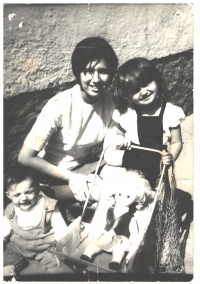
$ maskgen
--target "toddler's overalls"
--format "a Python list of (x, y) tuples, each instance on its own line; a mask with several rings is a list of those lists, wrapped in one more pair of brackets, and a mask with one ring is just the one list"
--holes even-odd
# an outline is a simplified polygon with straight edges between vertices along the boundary
[(43, 206), (43, 212), (42, 216), (41, 221), (37, 227), (27, 230), (21, 229), (18, 225), (18, 218), (15, 212), (14, 206), (11, 202), (6, 208), (5, 213), (6, 217), (9, 219), (13, 232), (10, 238), (10, 241), (6, 244), (6, 248), (4, 252), (4, 266), (10, 265), (14, 265), (17, 272), (21, 271), (27, 264), (26, 259), (35, 259), (35, 256), (39, 253), (41, 253), (47, 250), (49, 246), (54, 240), (54, 231), (51, 225), (50, 219), (55, 208), (57, 201), (45, 196)]

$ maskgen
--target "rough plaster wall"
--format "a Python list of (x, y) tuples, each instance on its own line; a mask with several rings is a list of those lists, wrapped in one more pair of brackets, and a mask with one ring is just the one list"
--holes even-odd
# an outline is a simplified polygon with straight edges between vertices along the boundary
[(70, 62), (71, 54), (76, 44), (85, 37), (92, 36), (102, 36), (112, 45), (118, 56), (120, 64), (130, 58), (137, 56), (144, 56), (150, 59), (159, 58), (193, 49), (193, 4), (95, 4), (33, 5), (18, 5), (8, 4), (4, 6), (4, 96), (7, 97), (17, 95), (21, 93), (45, 89), (57, 86), (73, 79)]

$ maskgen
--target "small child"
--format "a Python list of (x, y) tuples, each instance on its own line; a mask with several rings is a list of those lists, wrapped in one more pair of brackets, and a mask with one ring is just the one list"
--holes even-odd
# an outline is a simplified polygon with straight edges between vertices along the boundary
[[(155, 193), (151, 188), (149, 183), (140, 171), (129, 169), (122, 169), (121, 181), (115, 186), (116, 193), (114, 197), (116, 203), (108, 209), (106, 218), (103, 230), (98, 233), (86, 249), (80, 259), (90, 262), (92, 261), (94, 255), (102, 251), (112, 252), (112, 259), (108, 267), (116, 271), (120, 269), (121, 262), (126, 252), (133, 248), (137, 251), (144, 235), (150, 213), (151, 205), (154, 199)], [(104, 212), (106, 209), (105, 203), (104, 201)], [(101, 218), (104, 213), (102, 211)], [(102, 206), (100, 210), (103, 210)]]
[(49, 255), (49, 261), (45, 260), (48, 254), (47, 250), (50, 244), (55, 240), (62, 238), (65, 234), (67, 226), (58, 208), (57, 201), (48, 197), (43, 194), (32, 170), (19, 165), (17, 165), (15, 169), (9, 172), (6, 177), (6, 185), (7, 189), (6, 194), (11, 201), (5, 209), (5, 215), (3, 218), (3, 237), (5, 246), (4, 257), (4, 275), (16, 275), (26, 266), (27, 260), (32, 259), (41, 260), (41, 264), (46, 264), (48, 269), (56, 265), (56, 259), (52, 256)]
[[(153, 188), (155, 188), (157, 178), (160, 172), (160, 162), (161, 158), (164, 165), (171, 166), (178, 157), (182, 149), (182, 145), (181, 128), (180, 124), (185, 117), (182, 109), (166, 101), (166, 93), (163, 80), (158, 71), (151, 62), (144, 58), (134, 58), (123, 64), (118, 70), (116, 80), (116, 91), (115, 93), (116, 109), (113, 114), (113, 122), (114, 128), (118, 127), (115, 145), (107, 148), (104, 158), (108, 165), (113, 166), (117, 166), (128, 167), (140, 170), (143, 172)], [(142, 147), (156, 149), (162, 152), (162, 156), (158, 153), (131, 148), (131, 145), (142, 146)], [(109, 131), (105, 142), (105, 146), (111, 144), (109, 140), (110, 136)]]

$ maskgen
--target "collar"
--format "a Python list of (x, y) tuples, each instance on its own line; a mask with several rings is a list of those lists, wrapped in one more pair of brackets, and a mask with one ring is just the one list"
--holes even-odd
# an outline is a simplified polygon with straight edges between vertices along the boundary
[(129, 212), (129, 207), (115, 207), (113, 212), (116, 219), (117, 218), (118, 218), (128, 212)]

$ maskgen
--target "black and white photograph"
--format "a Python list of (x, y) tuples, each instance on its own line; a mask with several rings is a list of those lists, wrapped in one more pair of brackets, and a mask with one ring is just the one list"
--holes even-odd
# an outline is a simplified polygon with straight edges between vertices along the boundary
[(3, 203), (3, 263), (2, 268), (4, 281), (41, 282), (106, 282), (188, 282), (194, 280), (194, 108), (194, 3), (66, 3), (41, 3), (3, 3)]

